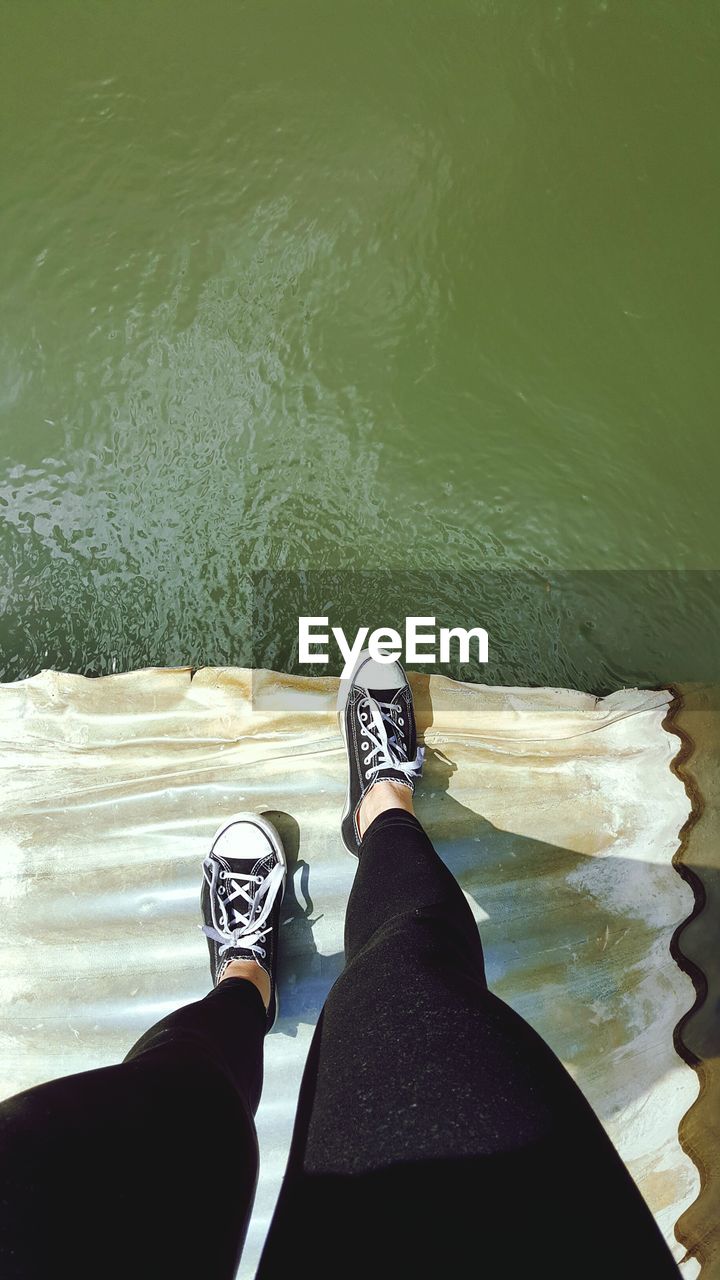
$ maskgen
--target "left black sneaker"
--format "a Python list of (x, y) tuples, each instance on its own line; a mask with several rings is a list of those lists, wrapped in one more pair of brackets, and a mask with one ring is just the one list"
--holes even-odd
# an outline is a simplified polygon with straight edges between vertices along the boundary
[(210, 853), (203, 862), (203, 880), (201, 906), (204, 923), (201, 927), (208, 940), (213, 983), (216, 987), (229, 963), (236, 959), (254, 960), (266, 970), (271, 979), (271, 998), (267, 1013), (267, 1030), (271, 1029), (277, 1016), (276, 969), (279, 916), (286, 880), (286, 860), (280, 836), (269, 821), (253, 813), (240, 813), (224, 822), (214, 836)]
[(396, 781), (414, 790), (416, 781), (421, 777), (425, 751), (423, 747), (418, 747), (412, 695), (401, 663), (382, 664), (372, 659), (368, 651), (363, 650), (349, 679), (340, 683), (338, 702), (339, 721), (348, 753), (349, 777), (347, 798), (341, 826), (343, 844), (353, 855), (358, 856), (361, 840), (357, 819), (359, 808), (368, 791), (378, 781)]

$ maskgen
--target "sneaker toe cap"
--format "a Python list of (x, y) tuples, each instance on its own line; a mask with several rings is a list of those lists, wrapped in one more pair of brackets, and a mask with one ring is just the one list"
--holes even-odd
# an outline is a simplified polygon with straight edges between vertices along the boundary
[(265, 857), (274, 850), (267, 834), (257, 825), (249, 820), (239, 819), (228, 824), (218, 836), (213, 846), (213, 853), (225, 859), (249, 858), (254, 861)]
[(398, 662), (386, 663), (381, 663), (369, 657), (360, 666), (355, 676), (354, 685), (366, 690), (397, 690), (404, 686), (406, 682), (402, 668)]

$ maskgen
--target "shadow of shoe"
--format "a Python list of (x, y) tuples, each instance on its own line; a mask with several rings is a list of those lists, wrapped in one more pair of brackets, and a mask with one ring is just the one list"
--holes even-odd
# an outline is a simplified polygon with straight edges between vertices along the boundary
[(280, 1015), (274, 1031), (295, 1037), (300, 1023), (315, 1024), (330, 988), (344, 967), (344, 956), (342, 952), (325, 957), (318, 952), (312, 930), (320, 916), (313, 916), (314, 906), (310, 891), (310, 864), (300, 857), (301, 838), (299, 825), (291, 815), (283, 811), (267, 810), (261, 815), (272, 822), (281, 837), (287, 860), (287, 882), (281, 911), (278, 956), (278, 982), (280, 997)]

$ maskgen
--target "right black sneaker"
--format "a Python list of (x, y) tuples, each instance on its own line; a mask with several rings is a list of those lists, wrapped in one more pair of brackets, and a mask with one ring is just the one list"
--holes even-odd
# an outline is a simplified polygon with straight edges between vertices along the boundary
[(358, 856), (361, 840), (357, 818), (362, 799), (377, 781), (399, 782), (414, 791), (416, 781), (421, 777), (425, 748), (418, 747), (412, 695), (404, 670), (398, 661), (388, 664), (376, 662), (367, 651), (362, 651), (349, 679), (340, 683), (338, 699), (338, 716), (348, 754), (349, 776), (347, 799), (341, 826), (343, 844), (353, 855)]

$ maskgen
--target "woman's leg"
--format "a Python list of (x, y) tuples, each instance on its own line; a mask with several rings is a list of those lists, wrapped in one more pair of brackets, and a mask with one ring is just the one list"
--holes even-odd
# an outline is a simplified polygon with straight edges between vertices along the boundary
[[(542, 1268), (554, 1277), (677, 1278), (678, 1271), (650, 1213), (594, 1114), (556, 1057), (532, 1029), (486, 988), (479, 934), (462, 891), (413, 815), (395, 807), (374, 818), (360, 845), (360, 864), (348, 906), (346, 930), (347, 967), (330, 993), (316, 1031), (303, 1082), (288, 1170), (258, 1276), (280, 1277), (299, 1239), (309, 1242), (313, 1275), (438, 1275), (458, 1266), (464, 1275), (527, 1277)], [(341, 1263), (326, 1231), (345, 1241)]]
[(206, 1277), (210, 1280), (233, 1280), (245, 1234), (256, 1187), (258, 1156), (253, 1116), (260, 1099), (266, 1010), (258, 988), (242, 978), (227, 978), (204, 999), (177, 1010), (146, 1033), (121, 1064), (65, 1077), (28, 1090), (0, 1104), (0, 1275), (6, 1280), (41, 1277)]
[(25, 1091), (0, 1105), (0, 1275), (3, 1280), (33, 1280), (37, 1277), (182, 1280), (233, 1280), (246, 1232), (257, 1180), (258, 1154), (254, 1117), (262, 1089), (264, 1036), (275, 1018), (275, 948), (286, 863), (279, 838), (271, 824), (253, 815), (239, 815), (220, 826), (204, 866), (202, 905), (215, 989), (205, 998), (171, 1013), (143, 1035), (121, 1064), (66, 1077)]

